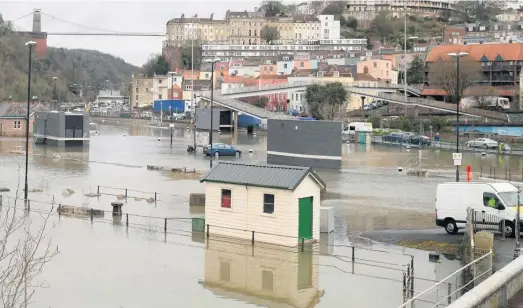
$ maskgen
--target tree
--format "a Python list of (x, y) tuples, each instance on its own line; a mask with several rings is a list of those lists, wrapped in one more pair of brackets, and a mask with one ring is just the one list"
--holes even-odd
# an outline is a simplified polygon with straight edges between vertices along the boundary
[(423, 84), (424, 82), (424, 62), (417, 54), (411, 62), (410, 65), (407, 70), (407, 83), (410, 84)]
[(3, 201), (0, 225), (0, 300), (2, 307), (11, 308), (26, 307), (31, 303), (31, 299), (37, 288), (44, 287), (42, 282), (35, 281), (42, 271), (45, 265), (51, 261), (58, 252), (57, 247), (53, 247), (51, 239), (47, 237), (48, 226), (49, 220), (53, 212), (53, 208), (47, 211), (32, 210), (38, 212), (29, 215), (40, 215), (38, 220), (33, 221), (27, 214), (25, 210), (20, 209), (18, 189), (14, 198), (0, 197), (0, 205)]
[(374, 34), (380, 38), (380, 41), (385, 43), (394, 33), (398, 31), (399, 27), (398, 26), (398, 22), (389, 18), (389, 13), (386, 11), (382, 11), (372, 20), (371, 24), (371, 28)]
[(372, 38), (369, 36), (368, 35), (365, 39), (367, 40), (366, 48), (367, 50), (371, 50), (375, 47), (374, 46), (372, 43)]
[(404, 36), (400, 36), (399, 38), (398, 36), (398, 43), (401, 47), (403, 49), (410, 50), (414, 47), (413, 46), (412, 40), (410, 40), (407, 38), (406, 42)]
[(267, 97), (263, 96), (262, 96), (251, 104), (259, 108), (265, 108), (268, 101)]
[(144, 74), (148, 77), (152, 77), (155, 75), (165, 75), (170, 71), (170, 67), (163, 55), (159, 54), (158, 55), (154, 55), (150, 56), (149, 60), (144, 64), (143, 68)]
[(350, 18), (345, 19), (345, 26), (354, 29), (352, 30), (357, 30), (358, 26), (358, 21), (357, 19), (353, 17), (348, 17)]
[(341, 1), (333, 1), (324, 8), (322, 12), (323, 15), (333, 15), (340, 16), (343, 11), (345, 7), (345, 3)]
[(347, 92), (341, 83), (329, 83), (325, 86), (317, 85), (311, 85), (306, 88), (306, 95), (307, 107), (310, 114), (317, 119), (330, 120), (336, 119), (348, 97), (348, 93)]
[(265, 40), (267, 44), (271, 45), (275, 43), (279, 38), (279, 31), (277, 28), (266, 25), (262, 28), (260, 35), (261, 35), (261, 38)]
[(282, 3), (281, 1), (271, 1), (273, 0), (267, 1), (268, 0), (264, 1), (263, 1), (260, 7), (261, 12), (263, 12), (265, 17), (274, 17), (279, 15), (284, 14), (285, 7)]
[(456, 90), (461, 98), (465, 90), (466, 89), (475, 84), (481, 75), (481, 65), (479, 62), (475, 61), (469, 57), (462, 57), (460, 60), (459, 89), (456, 89), (458, 78), (457, 75), (456, 58), (448, 58), (444, 60), (440, 58), (438, 61), (430, 64), (429, 71), (429, 84), (437, 86), (445, 90), (448, 96), (450, 96), (452, 100), (455, 100)]
[(477, 0), (475, 1), (459, 1), (456, 6), (458, 11), (462, 13), (463, 20), (467, 22), (496, 21), (496, 15), (500, 14), (505, 6), (505, 1), (493, 0)]

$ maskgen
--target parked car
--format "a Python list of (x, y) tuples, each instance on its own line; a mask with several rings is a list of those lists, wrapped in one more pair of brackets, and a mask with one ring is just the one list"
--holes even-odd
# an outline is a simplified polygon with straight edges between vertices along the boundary
[(420, 145), (424, 145), (429, 146), (431, 145), (431, 141), (429, 137), (422, 135), (415, 135), (409, 137), (408, 142), (409, 144)]
[(496, 149), (498, 146), (498, 142), (494, 140), (487, 138), (476, 138), (478, 139), (471, 140), (466, 143), (466, 146), (469, 147), (475, 148), (480, 147), (487, 149), (491, 148)]
[(403, 143), (408, 141), (411, 135), (412, 136), (414, 134), (410, 133), (400, 132), (402, 133), (392, 133), (386, 136), (383, 136), (383, 141), (388, 142), (399, 143)]
[(370, 105), (364, 105), (364, 111), (370, 111), (372, 108)]
[(203, 153), (207, 156), (241, 156), (241, 151), (232, 146), (228, 144), (220, 143), (213, 143), (211, 148), (207, 146), (203, 148)]
[(372, 102), (371, 105), (372, 110), (373, 109), (377, 109), (379, 107), (377, 102)]

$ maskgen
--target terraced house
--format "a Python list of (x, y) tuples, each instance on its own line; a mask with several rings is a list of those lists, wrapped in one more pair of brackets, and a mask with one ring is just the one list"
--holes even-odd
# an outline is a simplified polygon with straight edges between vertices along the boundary
[(453, 53), (466, 52), (473, 60), (481, 63), (481, 75), (476, 82), (477, 86), (471, 87), (465, 90), (465, 95), (487, 95), (492, 93), (483, 93), (487, 87), (494, 90), (496, 95), (509, 98), (513, 102), (518, 101), (517, 96), (518, 90), (520, 83), (520, 73), (523, 66), (523, 44), (515, 43), (508, 43), (506, 44), (484, 44), (462, 45), (443, 45), (437, 46), (431, 49), (426, 58), (425, 71), (425, 82), (430, 86), (423, 89), (423, 95), (427, 96), (440, 97), (446, 96), (446, 92), (442, 89), (430, 84), (429, 73), (432, 65), (440, 59), (449, 59), (448, 54)]

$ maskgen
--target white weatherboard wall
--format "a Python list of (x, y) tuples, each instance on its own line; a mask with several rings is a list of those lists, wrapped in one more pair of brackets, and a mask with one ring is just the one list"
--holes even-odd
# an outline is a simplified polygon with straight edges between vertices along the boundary
[[(320, 210), (320, 186), (309, 176), (302, 181), (294, 192), (288, 190), (264, 188), (242, 185), (236, 185), (206, 182), (205, 187), (206, 201), (205, 218), (211, 234), (242, 238), (247, 240), (251, 239), (253, 229), (255, 233), (255, 241), (265, 242), (285, 246), (294, 246), (299, 243), (298, 234), (299, 212), (299, 198), (313, 196), (313, 239), (319, 241), (320, 230), (319, 226)], [(275, 205), (273, 214), (263, 214), (263, 197), (265, 193), (275, 195)], [(231, 209), (221, 207), (221, 189), (231, 189)]]

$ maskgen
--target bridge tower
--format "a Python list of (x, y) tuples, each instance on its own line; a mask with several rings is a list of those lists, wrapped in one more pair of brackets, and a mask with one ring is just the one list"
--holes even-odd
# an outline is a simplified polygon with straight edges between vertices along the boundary
[(42, 9), (33, 9), (33, 20), (32, 31), (27, 33), (31, 39), (36, 42), (36, 46), (35, 50), (37, 55), (41, 58), (45, 58), (47, 51), (47, 33), (42, 31), (42, 21), (41, 17)]

